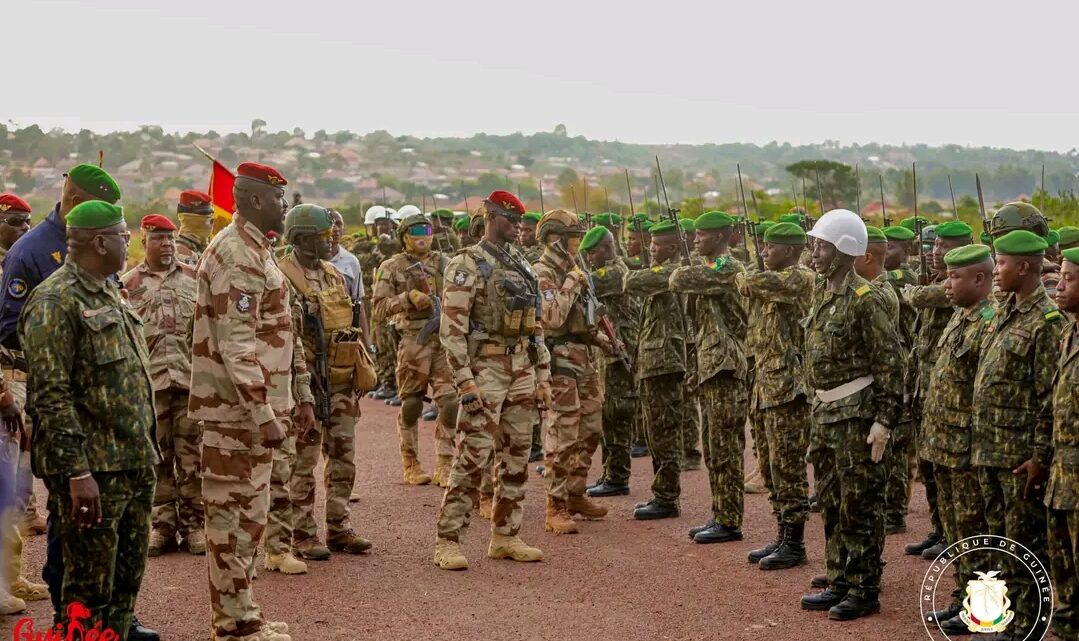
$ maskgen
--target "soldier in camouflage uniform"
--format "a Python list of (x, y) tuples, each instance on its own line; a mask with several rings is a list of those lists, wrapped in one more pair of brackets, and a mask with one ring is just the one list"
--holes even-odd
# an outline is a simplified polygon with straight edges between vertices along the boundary
[(205, 554), (204, 514), (201, 497), (200, 451), (201, 433), (199, 424), (187, 416), (188, 395), (191, 373), (190, 335), (197, 289), (194, 266), (178, 261), (176, 254), (176, 226), (161, 214), (143, 217), (141, 224), (145, 260), (121, 278), (129, 302), (144, 321), (144, 336), (150, 351), (151, 375), (153, 380), (157, 423), (156, 439), (163, 459), (157, 471), (157, 487), (154, 500), (153, 523), (148, 554), (154, 557), (177, 548), (177, 536), (191, 554)]
[[(971, 500), (980, 495), (977, 472), (971, 465), (971, 416), (973, 411), (974, 375), (978, 368), (981, 344), (995, 313), (989, 299), (992, 288), (993, 263), (988, 246), (968, 245), (950, 251), (943, 257), (948, 272), (944, 285), (948, 297), (956, 309), (941, 335), (936, 361), (933, 366), (919, 444), (919, 456), (933, 465), (944, 532), (947, 540), (957, 542), (969, 537), (987, 533), (981, 500)], [(955, 577), (956, 585), (949, 607), (932, 615), (946, 634), (968, 634), (967, 626), (958, 616), (967, 581), (975, 579), (973, 555), (959, 556)]]
[[(974, 384), (974, 412), (971, 439), (971, 464), (976, 468), (989, 533), (1006, 537), (1027, 547), (1045, 564), (1046, 558), (1046, 512), (1042, 502), (1043, 486), (1049, 471), (1053, 420), (1053, 382), (1059, 357), (1063, 316), (1048, 297), (1040, 281), (1045, 239), (1027, 230), (1015, 230), (994, 241), (998, 261), (994, 273), (995, 284), (1008, 296), (1000, 305), (982, 344), (982, 353)], [(1008, 583), (1016, 616), (1010, 630), (1022, 635), (1036, 626), (1040, 591), (1024, 564), (1009, 564), (1000, 577)]]
[(430, 213), (430, 221), (433, 233), (432, 248), (446, 256), (453, 256), (460, 248), (460, 243), (453, 231), (452, 225), (454, 217), (452, 210), (441, 208)]
[(651, 242), (650, 230), (653, 224), (646, 214), (641, 213), (633, 216), (630, 225), (630, 230), (626, 253), (626, 265), (632, 270), (640, 269), (650, 265), (648, 253)]
[(635, 358), (635, 376), (640, 386), (640, 399), (645, 437), (651, 450), (654, 475), (651, 500), (636, 505), (633, 517), (640, 520), (677, 517), (679, 513), (680, 477), (683, 414), (686, 410), (682, 384), (688, 367), (686, 350), (687, 330), (681, 298), (670, 290), (670, 278), (679, 255), (680, 231), (671, 221), (662, 221), (651, 228), (651, 260), (653, 267), (632, 272), (626, 278), (626, 294), (643, 300), (639, 341)]
[(610, 348), (610, 340), (587, 322), (586, 300), (588, 276), (582, 269), (578, 259), (583, 231), (575, 214), (562, 209), (545, 212), (538, 226), (537, 238), (545, 247), (540, 260), (533, 265), (542, 295), (542, 319), (546, 344), (551, 356), (551, 402), (547, 407), (544, 427), (545, 481), (547, 496), (544, 530), (558, 534), (576, 533), (578, 529), (571, 516), (578, 514), (587, 519), (599, 519), (606, 515), (607, 509), (593, 503), (584, 496), (587, 473), (602, 434), (602, 411), (604, 392), (590, 346), (599, 345)]
[(810, 449), (826, 541), (826, 561), (829, 586), (822, 592), (802, 597), (803, 610), (827, 610), (833, 620), (851, 620), (879, 612), (884, 532), (880, 497), (885, 489), (887, 448), (891, 425), (896, 425), (901, 412), (902, 366), (895, 323), (881, 297), (875, 294), (873, 286), (853, 272), (854, 259), (866, 253), (867, 237), (864, 223), (855, 213), (845, 210), (833, 210), (823, 215), (809, 234), (815, 238), (812, 263), (822, 278), (815, 287), (813, 306), (806, 320), (805, 361), (806, 382), (815, 392)]
[[(378, 324), (392, 321), (400, 337), (397, 358), (397, 381), (402, 403), (397, 425), (405, 483), (420, 485), (432, 482), (419, 461), (418, 422), (422, 410), (424, 394), (430, 389), (432, 398), (439, 409), (435, 435), (436, 463), (433, 481), (441, 487), (448, 487), (454, 447), (454, 438), (458, 409), (453, 380), (438, 334), (438, 311), (432, 303), (441, 299), (447, 257), (439, 251), (432, 251), (432, 228), (421, 214), (403, 219), (398, 231), (406, 251), (387, 260), (379, 267), (373, 297), (375, 319)], [(421, 342), (420, 333), (426, 334)]]
[(483, 468), (489, 466), (493, 451), (499, 451), (495, 475), (492, 517), (493, 529), (487, 557), (527, 562), (542, 560), (542, 551), (525, 544), (518, 535), (521, 525), (528, 455), (537, 399), (550, 405), (550, 355), (543, 341), (541, 298), (534, 273), (510, 243), (516, 240), (524, 207), (514, 195), (496, 190), (483, 201), (485, 225), (483, 241), (456, 254), (447, 267), (440, 335), (459, 395), (458, 431), (460, 436), (448, 487), (443, 498), (438, 519), (434, 561), (443, 570), (461, 570), (469, 566), (459, 546), (478, 498)]
[(1057, 375), (1053, 393), (1053, 452), (1045, 503), (1048, 510), (1048, 552), (1057, 600), (1052, 627), (1060, 639), (1079, 640), (1079, 581), (1076, 576), (1079, 565), (1079, 399), (1075, 392), (1079, 383), (1079, 330), (1074, 319), (1079, 311), (1079, 248), (1069, 248), (1062, 252), (1062, 270), (1056, 300), (1061, 310), (1072, 318), (1064, 329)]
[(542, 216), (542, 212), (527, 212), (522, 220), (521, 233), (518, 244), (522, 256), (527, 260), (530, 265), (538, 262), (544, 251), (544, 247), (537, 237), (537, 229)]
[[(633, 372), (622, 365), (622, 360), (616, 356), (605, 356), (600, 363), (601, 378), (604, 382), (604, 396), (602, 413), (603, 441), (603, 473), (600, 481), (587, 490), (587, 495), (594, 497), (628, 495), (631, 463), (630, 451), (639, 414), (638, 397)], [(591, 268), (591, 277), (597, 298), (604, 308), (628, 354), (635, 354), (638, 345), (640, 301), (624, 293), (625, 283), (629, 270), (624, 260), (616, 254), (614, 239), (610, 233), (594, 233), (590, 231), (582, 242), (582, 250)]]
[(808, 313), (815, 280), (814, 273), (799, 263), (807, 237), (800, 225), (782, 223), (771, 227), (764, 234), (762, 252), (766, 270), (745, 273), (737, 278), (738, 289), (755, 311), (746, 347), (753, 354), (756, 369), (750, 402), (760, 426), (759, 463), (778, 528), (777, 536), (770, 544), (749, 553), (748, 559), (765, 571), (805, 564), (804, 526), (808, 513), (808, 487), (805, 457), (808, 445), (810, 418), (802, 371), (804, 343), (803, 330), (798, 321)]
[[(695, 471), (700, 469), (703, 459), (703, 454), (700, 446), (702, 433), (701, 412), (701, 400), (695, 385), (687, 384), (683, 393), (685, 407), (681, 415), (681, 437), (682, 441), (680, 471)], [(696, 332), (689, 331), (686, 338), (687, 360), (687, 369), (684, 380), (688, 382), (696, 380)], [(695, 224), (693, 219), (679, 218), (679, 224), (690, 248), (689, 263), (698, 263), (702, 260), (693, 247)], [(682, 304), (682, 309), (687, 318), (695, 317), (695, 294), (679, 294)], [(693, 325), (687, 322), (687, 328), (693, 330)]]
[(128, 638), (134, 606), (143, 577), (155, 483), (154, 467), (160, 460), (155, 443), (154, 391), (141, 321), (122, 299), (118, 286), (107, 278), (122, 269), (126, 261), (128, 234), (120, 207), (99, 200), (76, 205), (65, 218), (69, 252), (66, 262), (34, 289), (22, 311), (17, 332), (28, 364), (29, 408), (36, 422), (32, 438), (33, 473), (44, 480), (49, 491), (49, 508), (63, 548), (64, 570), (59, 614), (65, 626), (71, 622), (69, 605), (80, 604), (89, 610), (86, 629), (98, 624), (115, 632), (121, 639)]
[(712, 499), (710, 519), (703, 525), (690, 530), (690, 536), (696, 543), (715, 543), (741, 540), (743, 511), (743, 469), (748, 382), (745, 350), (746, 316), (744, 304), (735, 286), (735, 278), (746, 270), (743, 263), (730, 256), (728, 244), (735, 220), (724, 212), (712, 211), (701, 215), (695, 222), (695, 248), (704, 263), (675, 268), (670, 279), (671, 292), (693, 297), (693, 325), (696, 331), (694, 376), (686, 386), (695, 390), (702, 405), (704, 462), (707, 468)]
[(275, 262), (271, 244), (283, 231), (285, 177), (272, 168), (255, 163), (240, 164), (234, 190), (237, 211), (230, 224), (214, 238), (201, 258), (197, 274), (198, 290), (194, 321), (189, 415), (203, 422), (202, 468), (213, 639), (217, 641), (289, 641), (286, 624), (266, 621), (253, 593), (254, 553), (266, 526), (273, 450), (286, 438), (291, 412), (296, 409), (295, 427), (300, 434), (311, 431), (314, 421), (311, 390), (300, 337), (293, 324), (288, 284)]
[(592, 223), (596, 226), (601, 226), (608, 230), (612, 235), (617, 255), (622, 258), (626, 258), (626, 251), (622, 244), (622, 238), (625, 222), (621, 215), (609, 212), (605, 212), (596, 215), (592, 217)]
[(888, 282), (888, 275), (884, 268), (884, 262), (887, 249), (887, 238), (881, 229), (871, 226), (866, 226), (868, 242), (866, 255), (856, 258), (855, 265), (855, 270), (858, 275), (872, 284), (884, 301), (893, 319), (898, 323), (900, 311), (898, 297), (895, 290)]
[[(278, 264), (289, 285), (290, 297), (301, 307), (303, 351), (315, 398), (316, 422), (310, 429), (296, 432), (296, 454), (289, 485), (293, 519), (292, 544), (305, 559), (318, 560), (329, 558), (331, 551), (362, 555), (372, 544), (351, 529), (348, 500), (355, 478), (355, 432), (360, 413), (354, 381), (356, 364), (363, 346), (358, 328), (354, 328), (351, 301), (344, 278), (328, 261), (333, 218), (326, 208), (309, 204), (296, 206), (286, 215), (285, 238), (294, 250)], [(326, 546), (320, 542), (314, 516), (315, 476), (320, 450), (325, 459), (326, 511)]]
[(210, 196), (203, 192), (191, 190), (181, 192), (177, 208), (177, 216), (180, 222), (180, 227), (177, 233), (175, 254), (177, 261), (195, 268), (201, 255), (205, 250), (214, 226), (214, 209)]
[[(372, 232), (371, 238), (374, 249), (361, 264), (365, 277), (371, 277), (371, 283), (365, 282), (365, 287), (372, 297), (378, 268), (383, 262), (397, 253), (399, 246), (392, 238), (394, 224), (386, 208), (378, 204), (369, 208), (364, 218)], [(375, 323), (371, 329), (373, 341), (376, 349), (375, 358), (375, 368), (381, 386), (368, 394), (373, 398), (387, 400), (397, 396), (396, 367), (397, 337), (392, 326)], [(373, 315), (373, 301), (368, 311)]]

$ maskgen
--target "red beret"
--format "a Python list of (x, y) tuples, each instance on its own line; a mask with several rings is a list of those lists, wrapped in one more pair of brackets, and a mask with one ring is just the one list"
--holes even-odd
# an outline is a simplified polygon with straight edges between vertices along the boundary
[(246, 162), (239, 165), (237, 169), (237, 175), (266, 183), (275, 186), (282, 186), (287, 185), (287, 179), (275, 169), (269, 166), (251, 162)]
[(207, 194), (203, 192), (195, 190), (186, 190), (181, 192), (179, 199), (179, 204), (187, 206), (203, 206), (211, 204), (211, 197)]
[(2, 193), (0, 196), (0, 213), (31, 213), (31, 208), (28, 203), (16, 195), (9, 193)]
[(175, 231), (178, 229), (173, 222), (165, 216), (158, 214), (150, 214), (142, 218), (140, 225), (141, 229), (148, 232), (167, 231)]
[(496, 190), (489, 195), (486, 200), (496, 205), (505, 210), (514, 211), (523, 216), (526, 212), (525, 207), (521, 201), (514, 195), (506, 191)]

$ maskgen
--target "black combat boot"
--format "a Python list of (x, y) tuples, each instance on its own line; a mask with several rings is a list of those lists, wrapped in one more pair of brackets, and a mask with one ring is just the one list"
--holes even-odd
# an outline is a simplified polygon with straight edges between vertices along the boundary
[(941, 540), (942, 536), (940, 533), (932, 532), (922, 541), (917, 543), (908, 544), (904, 549), (905, 555), (920, 556), (923, 551), (935, 545)]
[(713, 522), (713, 526), (698, 533), (692, 538), (694, 542), (700, 544), (723, 543), (723, 542), (740, 541), (743, 539), (743, 534), (740, 528), (736, 527), (731, 527)]
[(793, 524), (785, 526), (785, 535), (777, 549), (767, 556), (761, 559), (758, 565), (761, 570), (777, 570), (791, 568), (803, 565), (807, 562), (806, 552), (804, 542), (804, 524)]
[(748, 561), (751, 563), (759, 563), (760, 560), (773, 553), (779, 547), (783, 540), (785, 535), (785, 529), (782, 524), (778, 524), (776, 537), (772, 541), (761, 548), (752, 550), (748, 555)]
[(844, 593), (834, 592), (830, 587), (824, 590), (815, 594), (805, 595), (801, 598), (801, 605), (802, 609), (813, 611), (827, 611), (841, 602), (848, 596)]
[(827, 588), (829, 585), (827, 575), (816, 575), (811, 578), (811, 587), (819, 589)]
[(631, 458), (637, 458), (649, 456), (649, 451), (646, 445), (635, 444), (631, 448)]
[(680, 514), (679, 508), (677, 504), (665, 504), (657, 502), (654, 499), (639, 507), (634, 510), (633, 517), (637, 520), (653, 520), (669, 518), (677, 518)]
[(964, 621), (957, 615), (939, 622), (940, 629), (949, 637), (956, 636), (969, 635), (973, 634)]
[(875, 598), (867, 598), (849, 594), (843, 601), (833, 607), (829, 611), (829, 618), (833, 620), (842, 621), (853, 620), (881, 612), (880, 611), (880, 602)]
[(932, 621), (942, 622), (957, 616), (961, 609), (957, 603), (953, 603), (943, 610), (933, 612), (931, 615)]
[(935, 545), (923, 550), (921, 554), (922, 558), (928, 560), (934, 560), (944, 552), (948, 548), (948, 543), (946, 539), (942, 537)]
[(138, 618), (133, 616), (127, 637), (128, 641), (159, 641), (160, 637), (158, 632), (142, 625)]
[(629, 495), (629, 484), (615, 484), (603, 479), (603, 481), (585, 491), (589, 497), (605, 497)]
[(688, 533), (691, 540), (699, 533), (709, 529), (716, 526), (714, 519), (709, 519), (705, 524), (691, 528)]

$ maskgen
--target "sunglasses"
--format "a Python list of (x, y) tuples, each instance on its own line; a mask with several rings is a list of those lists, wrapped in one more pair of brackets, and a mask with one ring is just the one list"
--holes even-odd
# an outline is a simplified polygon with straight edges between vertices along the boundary
[(503, 212), (499, 214), (507, 219), (511, 224), (518, 224), (523, 220), (523, 216), (517, 213), (511, 212)]
[(10, 226), (17, 227), (30, 224), (31, 219), (29, 215), (25, 216), (11, 215), (0, 219), (0, 223), (6, 224)]
[(410, 236), (414, 236), (421, 237), (430, 236), (434, 233), (431, 225), (423, 224), (418, 225), (413, 225), (407, 229), (407, 234)]

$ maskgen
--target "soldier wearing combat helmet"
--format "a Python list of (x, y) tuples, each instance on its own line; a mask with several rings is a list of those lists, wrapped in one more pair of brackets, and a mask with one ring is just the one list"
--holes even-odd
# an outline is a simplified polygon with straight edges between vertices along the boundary
[[(373, 315), (377, 324), (392, 322), (399, 336), (396, 377), (402, 402), (397, 424), (405, 483), (420, 485), (433, 481), (441, 487), (447, 487), (454, 449), (454, 434), (458, 411), (453, 379), (439, 336), (439, 316), (444, 274), (448, 258), (440, 251), (433, 251), (434, 228), (422, 214), (414, 214), (402, 220), (397, 232), (405, 251), (390, 258), (379, 266), (372, 295)], [(419, 461), (418, 422), (423, 406), (423, 397), (429, 390), (439, 409), (436, 431), (436, 465), (433, 479), (427, 475)]]
[(1006, 204), (998, 210), (991, 219), (989, 233), (995, 239), (1015, 230), (1024, 229), (1032, 232), (1044, 238), (1048, 233), (1049, 229), (1048, 222), (1043, 214), (1032, 204), (1020, 201)]

